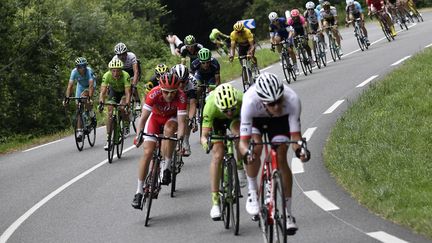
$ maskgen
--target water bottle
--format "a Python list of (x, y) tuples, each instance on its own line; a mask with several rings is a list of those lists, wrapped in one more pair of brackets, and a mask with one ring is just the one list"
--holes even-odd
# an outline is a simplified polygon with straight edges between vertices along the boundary
[(270, 185), (271, 184), (267, 183), (265, 185), (265, 204), (267, 204), (271, 202), (271, 190)]

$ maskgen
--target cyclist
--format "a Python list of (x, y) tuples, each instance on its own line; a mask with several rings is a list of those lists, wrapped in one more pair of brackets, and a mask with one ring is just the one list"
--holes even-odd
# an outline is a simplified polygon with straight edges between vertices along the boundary
[[(262, 142), (263, 125), (267, 125), (267, 131), (270, 141), (275, 142), (282, 142), (289, 139), (296, 140), (301, 140), (300, 118), (301, 108), (300, 100), (296, 93), (273, 74), (265, 72), (260, 74), (255, 84), (247, 90), (243, 97), (243, 102), (241, 110), (240, 141), (239, 148), (242, 155), (247, 158), (246, 170), (248, 183), (248, 196), (246, 204), (246, 209), (249, 214), (256, 216), (259, 212), (257, 176), (261, 165), (261, 155), (263, 146), (255, 146), (253, 151), (249, 151), (248, 145), (251, 138), (256, 142)], [(287, 229), (294, 234), (297, 228), (291, 209), (292, 183), (292, 174), (287, 161), (287, 157), (288, 145), (280, 145), (277, 150), (277, 157), (282, 178), (285, 198), (286, 202), (287, 222)], [(309, 159), (299, 152), (297, 152), (301, 161), (305, 162)], [(299, 144), (293, 144), (292, 149), (295, 151), (300, 149)]]
[(290, 56), (293, 61), (293, 64), (296, 75), (299, 75), (299, 70), (298, 68), (296, 56), (294, 52), (293, 47), (294, 43), (292, 38), (294, 34), (293, 30), (287, 23), (286, 19), (282, 17), (278, 17), (277, 12), (271, 12), (268, 16), (270, 23), (269, 27), (270, 37), (270, 42), (276, 46), (278, 53), (281, 53), (282, 46), (278, 45), (284, 39), (288, 44), (288, 51)]
[[(129, 104), (131, 95), (131, 89), (130, 77), (128, 73), (123, 70), (124, 66), (122, 61), (118, 59), (114, 59), (109, 62), (108, 66), (110, 70), (104, 74), (102, 79), (101, 90), (99, 98), (99, 110), (102, 111), (105, 98), (108, 92), (108, 99), (109, 101), (117, 104), (118, 103), (125, 105)], [(108, 135), (112, 125), (112, 121), (111, 119), (113, 110), (113, 106), (108, 106), (108, 116), (106, 128), (107, 130), (107, 141), (104, 147), (105, 150), (108, 150)], [(129, 115), (125, 107), (119, 107), (124, 121), (129, 122)], [(130, 128), (127, 124), (126, 129)]]
[(197, 59), (198, 53), (203, 47), (204, 46), (196, 42), (196, 40), (194, 36), (193, 35), (189, 35), (185, 37), (184, 42), (185, 45), (180, 49), (181, 57), (181, 64), (186, 65), (186, 57), (189, 57), (190, 61), (189, 67), (190, 66), (191, 67), (192, 66), (192, 62)]
[[(243, 22), (239, 21), (233, 25), (233, 30), (230, 35), (231, 42), (231, 46), (229, 58), (230, 62), (232, 62), (234, 58), (236, 45), (237, 46), (238, 44), (238, 55), (241, 56), (250, 55), (252, 58), (252, 64), (258, 67), (258, 64), (257, 59), (255, 56), (255, 44), (254, 37), (252, 33), (249, 29), (244, 26)], [(253, 70), (258, 70), (258, 68), (253, 68)]]
[(167, 65), (162, 63), (160, 64), (159, 64), (155, 67), (154, 74), (150, 79), (145, 85), (146, 89), (146, 93), (150, 92), (151, 89), (159, 85), (159, 80), (162, 75), (169, 72), (169, 69)]
[(322, 8), (322, 3), (323, 5), (324, 0), (319, 0), (318, 2), (320, 3), (314, 8), (319, 12), (320, 12)]
[[(325, 41), (324, 36), (322, 32), (322, 28), (320, 18), (320, 12), (316, 9), (315, 8), (315, 4), (311, 1), (310, 1), (306, 3), (305, 8), (306, 6), (306, 11), (304, 12), (304, 16), (306, 20), (307, 24), (306, 25), (309, 33), (316, 34), (318, 35), (318, 39), (319, 37), (324, 43), (325, 45)], [(313, 46), (317, 43), (313, 42)]]
[[(231, 130), (232, 134), (236, 135), (240, 135), (240, 113), (243, 95), (242, 92), (234, 88), (231, 84), (226, 83), (217, 87), (207, 98), (203, 114), (203, 130), (201, 138), (201, 143), (204, 150), (207, 151), (209, 145), (207, 141), (210, 131), (219, 136), (225, 135), (227, 128)], [(221, 212), (219, 202), (219, 187), (221, 162), (222, 162), (224, 155), (224, 145), (222, 141), (213, 141), (212, 154), (213, 152), (210, 168), (210, 179), (211, 189), (212, 207), (210, 213), (210, 217), (214, 220), (220, 220), (221, 216)], [(240, 159), (237, 160), (237, 171), (239, 178), (241, 187), (246, 186), (246, 176), (243, 167), (243, 161)], [(238, 148), (238, 143), (236, 143), (237, 158), (241, 158)]]
[(381, 0), (366, 0), (366, 4), (368, 5), (368, 15), (375, 14), (380, 14), (385, 21), (388, 26), (389, 26), (391, 34), (393, 37), (397, 35), (392, 21), (389, 15), (385, 10), (385, 6), (383, 1)]
[(222, 48), (225, 53), (228, 54), (228, 49), (226, 44), (226, 40), (229, 39), (229, 36), (223, 33), (216, 28), (214, 28), (210, 34), (209, 37), (210, 41), (215, 44), (217, 48)]
[(339, 49), (339, 54), (343, 56), (343, 52), (341, 46), (341, 37), (337, 27), (338, 27), (337, 12), (336, 8), (333, 6), (331, 6), (330, 2), (326, 1), (322, 3), (322, 10), (321, 8), (320, 13), (321, 23), (324, 28), (330, 27), (334, 37), (336, 38), (336, 43)]
[(188, 112), (187, 118), (188, 120), (185, 132), (183, 143), (183, 156), (187, 157), (190, 156), (191, 152), (189, 140), (190, 134), (192, 129), (195, 133), (198, 127), (196, 119), (197, 103), (197, 86), (195, 78), (190, 74), (188, 69), (185, 65), (181, 64), (177, 64), (171, 68), (171, 73), (175, 74), (179, 77), (180, 83), (179, 89), (181, 89), (186, 95), (188, 100), (187, 103), (187, 108)]
[(176, 56), (180, 56), (180, 50), (182, 46), (184, 46), (183, 42), (175, 35), (173, 34), (168, 34), (166, 38), (166, 39), (170, 45), (170, 48), (172, 55)]
[[(348, 22), (353, 20), (359, 18), (361, 19), (360, 23), (360, 27), (361, 27), (365, 37), (365, 39), (366, 43), (369, 47), (370, 43), (367, 36), (368, 36), (367, 31), (365, 27), (363, 10), (359, 2), (358, 2), (354, 0), (346, 0), (346, 9), (345, 7), (346, 13), (346, 19), (345, 21), (347, 22), (346, 26), (348, 27)], [(353, 24), (354, 27), (354, 21), (352, 24)]]
[[(183, 139), (185, 127), (185, 121), (187, 105), (187, 98), (185, 93), (179, 89), (180, 81), (176, 74), (166, 73), (160, 77), (159, 86), (153, 88), (147, 96), (143, 106), (142, 113), (138, 127), (140, 132), (134, 142), (138, 148), (143, 140), (142, 132), (150, 134), (160, 134), (163, 125), (163, 135), (171, 137), (177, 132), (177, 138)], [(152, 137), (144, 137), (143, 154), (139, 162), (137, 190), (131, 205), (136, 209), (140, 209), (143, 195), (143, 188), (145, 176), (156, 145), (156, 139)], [(175, 146), (171, 140), (168, 143), (162, 142), (162, 155), (164, 159), (161, 163), (161, 167), (162, 185), (168, 185), (171, 181), (171, 172), (169, 167)]]
[[(124, 43), (118, 43), (114, 48), (115, 56), (111, 59), (113, 60), (117, 59), (122, 60), (124, 68), (123, 66), (124, 71), (126, 71), (132, 79), (131, 86), (136, 87), (138, 82), (140, 78), (141, 72), (140, 62), (139, 61), (134, 53), (129, 51)], [(138, 91), (135, 87), (133, 95), (135, 99), (136, 103), (136, 108), (135, 106), (136, 111), (141, 109), (140, 104), (140, 98), (138, 92)]]
[[(96, 120), (95, 114), (93, 110), (93, 102), (92, 98), (96, 87), (96, 81), (95, 76), (92, 69), (88, 65), (87, 60), (83, 57), (78, 57), (75, 61), (76, 66), (71, 72), (71, 73), (65, 95), (67, 96), (65, 98), (63, 102), (64, 107), (70, 101), (66, 98), (69, 97), (73, 87), (74, 82), (77, 82), (77, 86), (75, 92), (75, 97), (88, 97), (88, 101), (86, 104), (86, 108), (89, 112), (89, 116), (94, 124)], [(79, 121), (78, 125), (79, 131), (78, 129), (77, 141), (81, 141), (83, 136), (82, 127), (82, 123), (81, 125)]]
[(300, 13), (298, 9), (292, 9), (290, 13), (291, 17), (287, 20), (287, 24), (291, 26), (294, 30), (294, 37), (298, 36), (302, 36), (304, 37), (303, 41), (303, 45), (305, 48), (308, 55), (310, 64), (313, 65), (315, 64), (312, 57), (311, 49), (308, 43), (308, 38), (306, 28), (307, 28), (307, 24), (305, 19)]
[(219, 63), (217, 59), (213, 58), (210, 50), (206, 48), (202, 48), (198, 53), (198, 59), (194, 60), (191, 66), (191, 71), (196, 79), (200, 84), (204, 83), (218, 86), (221, 83), (220, 78), (220, 67)]

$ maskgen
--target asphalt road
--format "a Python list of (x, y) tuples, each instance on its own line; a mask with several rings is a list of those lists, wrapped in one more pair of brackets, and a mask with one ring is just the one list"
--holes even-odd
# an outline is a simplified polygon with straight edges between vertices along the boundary
[[(212, 222), (209, 216), (211, 204), (209, 180), (209, 156), (202, 151), (195, 133), (191, 138), (192, 156), (185, 159), (185, 165), (178, 179), (178, 190), (175, 198), (170, 198), (168, 188), (164, 187), (152, 208), (152, 216), (149, 227), (144, 226), (145, 211), (134, 210), (130, 205), (136, 189), (137, 163), (143, 151), (133, 147), (131, 135), (126, 141), (124, 156), (107, 165), (106, 153), (103, 149), (105, 138), (105, 127), (97, 129), (98, 134), (95, 148), (90, 148), (86, 142), (83, 152), (76, 151), (73, 136), (30, 150), (0, 156), (0, 242), (199, 242), (261, 242), (262, 237), (256, 222), (251, 221), (244, 208), (245, 198), (241, 199), (240, 236), (234, 236), (230, 230), (225, 230), (221, 222)], [(306, 242), (432, 242), (406, 228), (387, 221), (373, 214), (359, 204), (335, 182), (323, 165), (322, 150), (331, 128), (337, 119), (358, 96), (371, 84), (402, 63), (397, 62), (422, 50), (432, 44), (432, 14), (424, 13), (425, 22), (414, 25), (407, 31), (400, 32), (394, 41), (388, 42), (375, 22), (368, 24), (369, 38), (372, 44), (366, 52), (359, 51), (352, 32), (352, 28), (342, 30), (344, 55), (341, 61), (329, 62), (326, 68), (313, 70), (313, 74), (306, 77), (302, 75), (291, 86), (299, 95), (302, 101), (302, 130), (308, 138), (313, 158), (305, 165), (289, 159), (295, 175), (292, 209), (300, 229), (295, 236), (289, 237), (289, 241)], [(275, 64), (263, 69), (283, 77), (280, 65)], [(240, 87), (239, 81), (235, 80), (233, 85)], [(243, 188), (243, 195), (248, 193)]]

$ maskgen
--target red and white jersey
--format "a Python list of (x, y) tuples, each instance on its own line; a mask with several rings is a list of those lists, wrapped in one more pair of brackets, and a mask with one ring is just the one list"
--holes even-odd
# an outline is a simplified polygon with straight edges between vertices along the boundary
[[(253, 118), (264, 117), (274, 117), (269, 113), (259, 97), (256, 92), (255, 85), (252, 85), (246, 92), (243, 97), (243, 101), (241, 109), (241, 117), (240, 134), (241, 138), (249, 138), (252, 134)], [(301, 105), (300, 100), (297, 94), (288, 86), (284, 85), (284, 89), (282, 105), (282, 112), (280, 116), (288, 115), (289, 129), (289, 133), (300, 132), (301, 130), (300, 121)]]
[(187, 115), (187, 99), (186, 95), (183, 91), (179, 90), (174, 98), (171, 102), (166, 102), (163, 96), (160, 86), (156, 86), (146, 96), (145, 104), (144, 104), (143, 108), (151, 112), (155, 115), (165, 117), (172, 117), (178, 115)]

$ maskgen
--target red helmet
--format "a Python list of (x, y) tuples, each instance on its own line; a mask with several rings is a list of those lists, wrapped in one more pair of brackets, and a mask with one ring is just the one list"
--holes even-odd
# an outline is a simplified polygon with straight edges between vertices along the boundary
[(301, 14), (300, 13), (298, 9), (292, 9), (290, 13), (291, 15), (291, 17), (297, 17)]
[(180, 82), (180, 80), (176, 74), (170, 73), (166, 73), (162, 75), (159, 80), (159, 85), (161, 88), (162, 89), (173, 90), (178, 89)]

